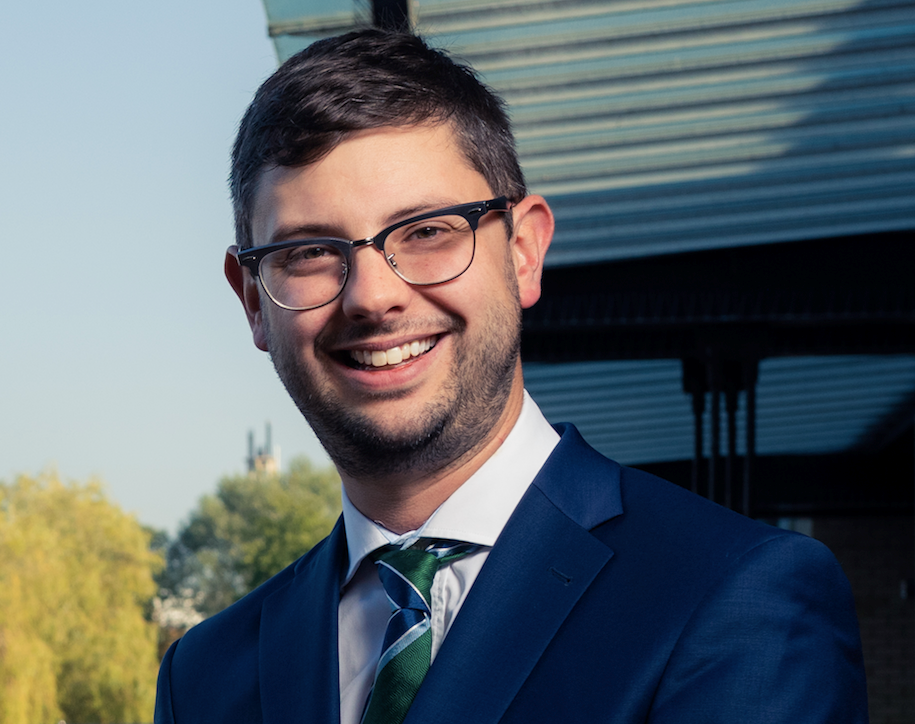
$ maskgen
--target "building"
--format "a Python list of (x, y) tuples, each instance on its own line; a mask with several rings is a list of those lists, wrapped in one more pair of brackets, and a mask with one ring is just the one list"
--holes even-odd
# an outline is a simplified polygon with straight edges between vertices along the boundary
[(321, 37), (369, 24), (411, 25), (470, 63), (509, 101), (525, 172), (532, 190), (547, 196), (557, 215), (558, 229), (545, 274), (543, 300), (526, 314), (523, 344), (527, 385), (551, 421), (574, 420), (588, 441), (614, 459), (654, 471), (742, 512), (812, 534), (832, 546), (852, 581), (862, 625), (874, 723), (904, 721), (915, 711), (915, 531), (912, 524), (915, 463), (915, 3), (886, 0), (566, 0), (562, 3), (531, 0), (264, 0), (280, 60)]

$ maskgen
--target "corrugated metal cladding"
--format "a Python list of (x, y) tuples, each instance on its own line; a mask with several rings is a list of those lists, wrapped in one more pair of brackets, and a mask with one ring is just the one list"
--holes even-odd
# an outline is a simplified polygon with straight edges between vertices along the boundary
[[(915, 228), (915, 2), (880, 0), (659, 0), (617, 1), (417, 0), (412, 3), (417, 30), (471, 63), (509, 101), (524, 166), (531, 189), (548, 197), (558, 217), (558, 230), (547, 264), (564, 265), (701, 249)], [(283, 58), (318, 38), (367, 24), (370, 13), (368, 1), (305, 2), (301, 0), (266, 0), (278, 53)]]
[[(757, 394), (757, 451), (760, 455), (825, 454), (856, 450), (866, 452), (874, 431), (893, 413), (899, 403), (915, 389), (915, 356), (871, 356), (776, 358), (761, 361)], [(628, 465), (690, 459), (693, 454), (693, 421), (690, 398), (683, 392), (680, 362), (660, 359), (656, 361), (615, 361), (525, 365), (525, 384), (549, 421), (573, 421), (591, 444), (606, 455)], [(738, 417), (738, 453), (745, 451), (745, 398), (741, 394)], [(710, 454), (710, 398), (707, 394), (704, 437), (706, 457)], [(722, 441), (725, 416), (722, 402)]]
[[(523, 163), (532, 190), (546, 195), (556, 212), (559, 226), (547, 264), (568, 265), (705, 249), (915, 228), (915, 1), (863, 0), (618, 0), (612, 1), (412, 0), (417, 30), (472, 64), (509, 102)], [(760, 362), (757, 445), (758, 454), (827, 453), (861, 448), (915, 388), (915, 357), (773, 358)], [(624, 463), (659, 462), (692, 458), (693, 421), (677, 360), (524, 365), (528, 387), (551, 421), (574, 420), (592, 445)], [(370, 24), (370, 0), (264, 0), (280, 60), (318, 39)], [(744, 419), (738, 415), (741, 452)]]

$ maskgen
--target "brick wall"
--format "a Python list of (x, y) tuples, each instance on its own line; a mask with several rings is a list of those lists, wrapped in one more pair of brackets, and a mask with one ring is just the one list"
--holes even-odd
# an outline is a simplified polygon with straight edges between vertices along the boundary
[(812, 534), (831, 549), (842, 565), (852, 585), (860, 624), (867, 677), (871, 724), (913, 724), (915, 720), (915, 590), (902, 584), (915, 576), (915, 521), (912, 516), (890, 516), (818, 518), (813, 520)]

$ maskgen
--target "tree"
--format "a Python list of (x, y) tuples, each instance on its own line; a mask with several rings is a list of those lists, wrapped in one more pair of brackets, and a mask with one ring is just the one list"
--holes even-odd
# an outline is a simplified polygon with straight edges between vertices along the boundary
[(159, 578), (163, 588), (172, 598), (185, 600), (199, 595), (198, 611), (206, 615), (212, 615), (230, 604), (302, 555), (328, 534), (341, 510), (339, 477), (333, 468), (315, 469), (305, 457), (294, 460), (288, 472), (281, 474), (259, 473), (222, 478), (214, 495), (204, 496), (168, 549), (166, 572)]
[(19, 476), (12, 484), (0, 483), (0, 720), (5, 724), (66, 720), (77, 722), (122, 722), (151, 720), (157, 671), (156, 628), (144, 615), (156, 590), (153, 577), (163, 562), (149, 549), (149, 535), (135, 519), (107, 500), (100, 482), (63, 484), (54, 472), (35, 477)]

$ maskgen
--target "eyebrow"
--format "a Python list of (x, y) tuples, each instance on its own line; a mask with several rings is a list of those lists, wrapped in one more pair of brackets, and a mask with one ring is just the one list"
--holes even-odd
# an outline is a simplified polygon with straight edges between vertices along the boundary
[(304, 224), (298, 225), (282, 226), (275, 230), (267, 243), (270, 244), (301, 238), (330, 238), (345, 239), (346, 237), (338, 232), (338, 227), (328, 224), (316, 224)]
[[(342, 233), (341, 229), (338, 225), (329, 223), (307, 223), (278, 227), (270, 237), (269, 244), (301, 238), (332, 238), (350, 241), (349, 237)], [(447, 208), (463, 203), (450, 200), (436, 199), (421, 202), (417, 204), (402, 208), (389, 215), (384, 222), (384, 226), (373, 233), (376, 234), (389, 226), (406, 219), (439, 209)]]

